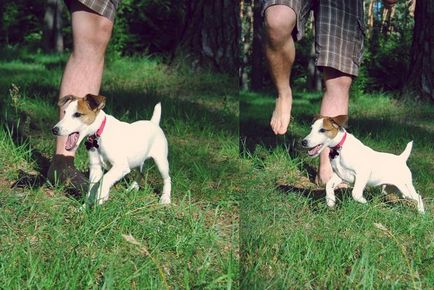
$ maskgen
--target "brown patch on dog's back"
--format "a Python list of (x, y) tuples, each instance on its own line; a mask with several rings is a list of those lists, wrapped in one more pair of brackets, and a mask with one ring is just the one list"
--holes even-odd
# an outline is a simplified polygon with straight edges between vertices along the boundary
[(326, 131), (325, 133), (328, 138), (333, 139), (337, 134), (339, 130), (339, 127), (334, 123), (332, 119), (328, 117), (324, 117), (323, 120), (323, 127)]

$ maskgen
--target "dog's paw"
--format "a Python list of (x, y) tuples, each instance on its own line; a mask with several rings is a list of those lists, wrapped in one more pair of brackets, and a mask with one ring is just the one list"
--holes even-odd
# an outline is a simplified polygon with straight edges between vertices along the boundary
[(367, 203), (367, 200), (363, 197), (354, 197), (354, 200), (360, 203), (365, 204)]
[(162, 195), (160, 199), (160, 204), (170, 204), (171, 202), (170, 196), (168, 196)]
[(135, 181), (128, 187), (127, 192), (138, 191), (139, 189), (139, 184)]
[(326, 202), (328, 207), (333, 208), (335, 205), (335, 201), (330, 199), (327, 199)]

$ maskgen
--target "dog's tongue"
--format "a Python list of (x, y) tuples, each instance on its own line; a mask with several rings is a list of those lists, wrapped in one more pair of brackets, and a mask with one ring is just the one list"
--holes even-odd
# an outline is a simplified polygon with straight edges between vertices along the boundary
[(74, 132), (74, 133), (69, 134), (65, 145), (65, 149), (68, 151), (69, 151), (75, 148), (76, 145), (79, 138), (79, 134), (78, 132)]
[(322, 145), (323, 144), (320, 144), (316, 146), (309, 150), (308, 153), (311, 156), (316, 155), (319, 151)]

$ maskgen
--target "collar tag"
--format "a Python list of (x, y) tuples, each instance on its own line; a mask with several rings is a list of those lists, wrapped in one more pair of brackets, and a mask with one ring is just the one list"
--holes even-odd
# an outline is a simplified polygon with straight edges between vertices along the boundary
[(336, 146), (332, 147), (330, 147), (329, 157), (330, 159), (334, 159), (335, 157), (339, 155), (339, 151), (342, 147), (345, 141), (347, 136), (347, 132), (345, 132), (344, 135), (341, 140)]

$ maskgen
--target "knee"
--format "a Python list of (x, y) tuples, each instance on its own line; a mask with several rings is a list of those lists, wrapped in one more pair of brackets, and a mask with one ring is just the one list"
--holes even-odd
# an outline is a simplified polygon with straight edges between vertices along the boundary
[(264, 19), (265, 27), (268, 43), (273, 46), (282, 44), (292, 37), (291, 35), (296, 23), (296, 19), (295, 12), (290, 8), (286, 6), (278, 5), (276, 6), (272, 6), (266, 10)]
[(325, 80), (326, 90), (332, 92), (339, 91), (337, 92), (343, 91), (345, 92), (349, 90), (351, 86), (352, 82), (352, 78), (350, 75), (346, 74), (334, 69), (330, 68), (324, 68), (324, 72)]
[(101, 46), (105, 48), (107, 45), (111, 37), (113, 27), (113, 23), (104, 19), (103, 20), (97, 23), (96, 26), (96, 32), (90, 39), (92, 43), (96, 46)]
[(332, 84), (335, 90), (340, 90), (347, 91), (350, 89), (352, 82), (352, 78), (348, 76), (343, 76), (336, 78)]
[(93, 23), (93, 27), (85, 27), (82, 29), (80, 28), (74, 31), (74, 44), (73, 53), (75, 57), (82, 58), (86, 58), (90, 57), (93, 58), (98, 56), (103, 57), (106, 49), (111, 37), (113, 25), (109, 20), (104, 19), (101, 21), (97, 21)]

